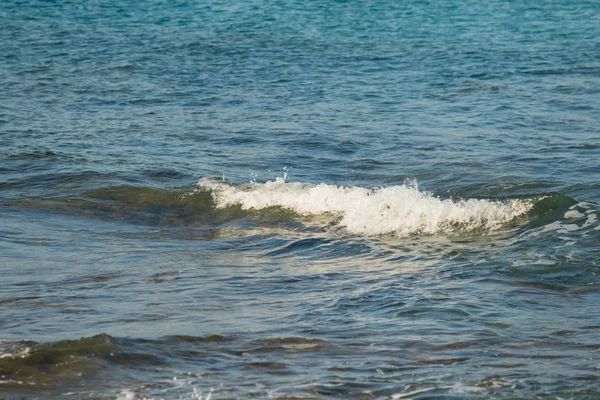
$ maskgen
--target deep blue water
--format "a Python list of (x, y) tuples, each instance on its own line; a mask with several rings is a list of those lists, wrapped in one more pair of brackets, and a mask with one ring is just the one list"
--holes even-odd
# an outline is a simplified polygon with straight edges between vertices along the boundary
[(0, 398), (129, 399), (266, 399), (600, 399), (600, 4), (596, 1), (292, 1), (4, 1), (0, 2)]

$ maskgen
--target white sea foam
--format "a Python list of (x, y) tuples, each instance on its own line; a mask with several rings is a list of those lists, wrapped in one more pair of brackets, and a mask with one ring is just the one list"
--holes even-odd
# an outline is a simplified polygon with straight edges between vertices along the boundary
[(26, 347), (16, 351), (12, 351), (4, 352), (0, 347), (0, 359), (5, 358), (24, 358), (30, 355), (30, 347)]
[(210, 190), (217, 207), (222, 208), (238, 206), (246, 210), (279, 207), (291, 210), (302, 215), (314, 215), (329, 214), (338, 219), (338, 224), (352, 234), (369, 235), (393, 234), (403, 236), (420, 233), (430, 234), (463, 232), (477, 229), (494, 230), (530, 210), (533, 202), (525, 200), (494, 201), (477, 199), (459, 200), (441, 199), (418, 189), (416, 182), (398, 186), (384, 187), (373, 189), (293, 182), (286, 182), (282, 178), (262, 184), (254, 183), (247, 185), (233, 185), (226, 182), (209, 179), (202, 179), (197, 183), (202, 190)]
[(118, 393), (117, 400), (134, 400), (135, 398), (135, 394), (132, 390), (126, 389), (125, 389)]
[(564, 214), (564, 218), (567, 219), (576, 219), (584, 216), (584, 214), (576, 210), (569, 210)]

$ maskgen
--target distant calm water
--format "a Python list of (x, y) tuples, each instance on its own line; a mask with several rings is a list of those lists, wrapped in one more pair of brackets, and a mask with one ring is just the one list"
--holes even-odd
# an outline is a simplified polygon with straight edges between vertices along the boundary
[(0, 2), (0, 398), (13, 399), (600, 399), (600, 3), (594, 0), (382, 1), (228, 1), (4, 0)]

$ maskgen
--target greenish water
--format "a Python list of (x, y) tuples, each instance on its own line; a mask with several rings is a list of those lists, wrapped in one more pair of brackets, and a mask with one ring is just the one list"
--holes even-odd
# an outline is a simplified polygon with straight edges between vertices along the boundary
[(0, 3), (0, 397), (7, 399), (249, 399), (597, 399), (600, 395), (600, 221), (600, 5), (594, 1), (409, 1), (211, 2), (7, 1)]

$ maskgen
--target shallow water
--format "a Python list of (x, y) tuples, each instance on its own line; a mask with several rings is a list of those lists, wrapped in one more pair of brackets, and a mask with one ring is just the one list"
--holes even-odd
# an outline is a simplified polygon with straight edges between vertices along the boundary
[(600, 251), (600, 42), (600, 5), (593, 1), (490, 2), (428, 1), (205, 2), (19, 2), (10, 0), (0, 3), (0, 394), (1, 398), (130, 399), (316, 398), (321, 399), (595, 399), (600, 397)]

